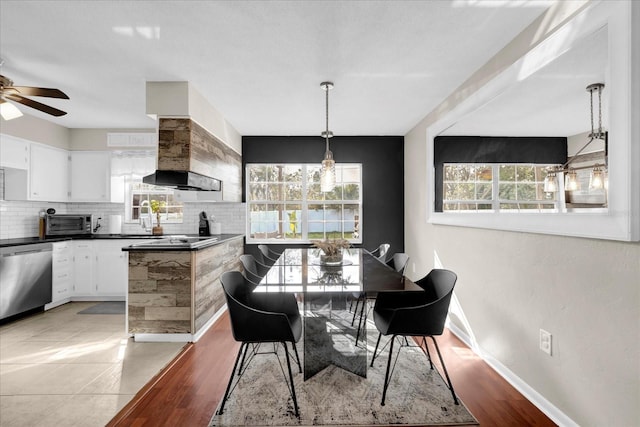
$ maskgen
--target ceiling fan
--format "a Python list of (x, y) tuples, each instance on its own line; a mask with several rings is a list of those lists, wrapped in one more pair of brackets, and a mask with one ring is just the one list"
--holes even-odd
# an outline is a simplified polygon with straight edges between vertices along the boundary
[(0, 108), (2, 111), (2, 117), (6, 120), (23, 115), (15, 106), (11, 105), (8, 101), (16, 102), (54, 116), (59, 117), (67, 114), (66, 112), (31, 99), (26, 96), (33, 96), (54, 98), (69, 99), (67, 95), (58, 89), (23, 86), (13, 86), (13, 81), (5, 76), (0, 75)]

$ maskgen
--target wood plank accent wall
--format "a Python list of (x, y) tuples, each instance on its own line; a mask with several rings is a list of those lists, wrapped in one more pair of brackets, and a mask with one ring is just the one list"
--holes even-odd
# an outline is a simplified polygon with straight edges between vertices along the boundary
[(243, 239), (239, 238), (224, 244), (217, 245), (198, 251), (194, 252), (195, 277), (194, 298), (194, 320), (195, 326), (194, 333), (198, 332), (206, 323), (226, 302), (219, 278), (224, 272), (232, 270), (241, 271), (239, 258), (243, 253)]
[(192, 307), (191, 267), (192, 263), (191, 252), (187, 251), (155, 252), (143, 252), (131, 251), (129, 255), (129, 294), (128, 305), (129, 333), (191, 333), (192, 327), (191, 305)]
[(234, 202), (241, 202), (242, 194), (242, 160), (241, 156), (197, 123), (190, 119), (160, 118), (159, 123), (158, 170), (167, 170), (190, 171), (218, 179), (222, 181), (223, 201)]

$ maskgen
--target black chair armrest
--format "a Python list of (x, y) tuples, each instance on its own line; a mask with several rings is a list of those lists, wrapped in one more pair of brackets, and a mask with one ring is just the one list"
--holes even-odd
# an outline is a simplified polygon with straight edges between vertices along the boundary
[(290, 293), (252, 293), (249, 297), (249, 303), (252, 308), (268, 312), (275, 312), (284, 313), (289, 316), (299, 316), (299, 311), (295, 295)]
[(423, 306), (433, 301), (424, 291), (420, 290), (413, 291), (409, 290), (408, 291), (378, 292), (375, 305), (376, 309), (386, 310), (402, 308)]
[(250, 271), (245, 269), (244, 274), (247, 280), (256, 285), (258, 285), (261, 281), (263, 277), (264, 276), (259, 276), (255, 274)]
[(246, 318), (234, 325), (233, 326), (234, 337), (240, 341), (251, 342), (264, 342), (271, 341), (275, 342), (284, 341), (291, 341), (295, 340), (291, 327), (291, 323), (288, 317), (285, 313), (275, 313), (247, 307)]

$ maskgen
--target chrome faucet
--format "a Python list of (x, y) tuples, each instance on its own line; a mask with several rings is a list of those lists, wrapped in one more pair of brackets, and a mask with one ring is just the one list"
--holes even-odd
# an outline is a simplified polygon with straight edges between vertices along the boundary
[[(140, 224), (142, 228), (146, 231), (152, 231), (153, 227), (153, 215), (150, 204), (149, 200), (145, 200), (140, 203)], [(148, 227), (145, 221), (145, 219), (142, 215), (142, 208), (146, 206), (147, 207), (148, 221)]]

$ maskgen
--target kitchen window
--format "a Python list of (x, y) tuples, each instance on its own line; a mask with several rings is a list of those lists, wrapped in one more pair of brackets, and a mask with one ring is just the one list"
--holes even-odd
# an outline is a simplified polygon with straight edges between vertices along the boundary
[(443, 198), (442, 202), (444, 211), (496, 211), (517, 212), (521, 211), (534, 212), (540, 212), (553, 210), (557, 208), (557, 198), (556, 193), (544, 192), (544, 180), (551, 165), (527, 164), (481, 164), (477, 163), (463, 164), (445, 163), (443, 169)]
[(344, 238), (353, 243), (361, 243), (362, 203), (362, 164), (336, 164), (336, 185), (333, 191), (324, 193), (320, 190), (320, 164), (247, 164), (246, 170), (247, 228), (247, 242), (273, 241), (280, 242), (308, 242), (315, 239)]
[[(175, 201), (174, 191), (168, 188), (162, 187), (137, 182), (130, 185), (130, 217), (131, 221), (140, 221), (141, 218), (148, 218), (152, 201), (158, 202), (161, 223), (182, 223), (183, 217), (183, 203)], [(156, 221), (156, 214), (154, 212), (152, 216), (154, 224)]]
[[(158, 201), (160, 206), (161, 223), (182, 223), (183, 217), (183, 204), (175, 200), (173, 190), (166, 187), (155, 186), (143, 183), (141, 178), (152, 173), (156, 170), (156, 151), (150, 150), (118, 150), (111, 153), (111, 201), (125, 203), (125, 222), (134, 223), (149, 217), (149, 206), (152, 200)], [(155, 224), (157, 215), (152, 216)], [(152, 224), (147, 224), (148, 228)]]

